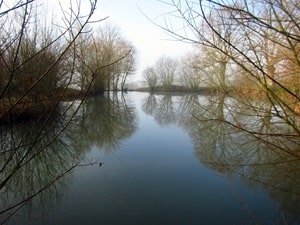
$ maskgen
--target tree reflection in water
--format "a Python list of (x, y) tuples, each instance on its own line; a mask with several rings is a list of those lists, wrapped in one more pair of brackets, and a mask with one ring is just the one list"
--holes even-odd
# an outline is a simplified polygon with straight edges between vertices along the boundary
[(131, 136), (135, 131), (137, 127), (135, 109), (132, 105), (127, 103), (122, 95), (120, 96), (114, 94), (111, 96), (101, 96), (89, 99), (85, 103), (83, 107), (82, 114), (82, 118), (80, 122), (80, 132), (83, 136), (82, 141), (87, 147), (92, 145), (96, 145), (100, 149), (107, 151), (117, 150), (122, 140), (124, 140)]
[[(178, 120), (160, 119), (156, 119), (162, 126), (171, 123), (177, 123), (187, 131), (193, 142), (195, 154), (199, 161), (211, 169), (221, 174), (231, 177), (237, 177), (250, 186), (259, 186), (267, 190), (270, 196), (278, 201), (282, 207), (282, 216), (284, 221), (293, 222), (293, 216), (300, 215), (300, 169), (298, 149), (299, 149), (298, 140), (288, 133), (291, 131), (281, 123), (279, 118), (272, 117), (272, 107), (261, 100), (251, 102), (253, 107), (249, 107), (249, 102), (242, 104), (241, 100), (227, 97), (223, 95), (217, 96), (196, 96), (198, 95), (160, 96), (150, 95), (144, 102), (143, 110), (150, 114), (155, 118), (170, 118), (169, 112), (172, 111), (172, 118)], [(284, 135), (264, 135), (272, 131), (273, 134), (279, 131)], [(164, 98), (168, 98), (167, 106), (161, 107)]]
[[(122, 96), (98, 96), (100, 97), (91, 98), (86, 101), (77, 115), (70, 122), (67, 115), (61, 112), (67, 112), (64, 108), (69, 106), (67, 103), (58, 108), (55, 113), (48, 119), (46, 124), (36, 121), (31, 121), (11, 126), (7, 125), (1, 126), (0, 159), (1, 178), (0, 213), (0, 225), (17, 214), (19, 216), (30, 217), (31, 213), (38, 209), (41, 211), (42, 208), (59, 201), (60, 195), (67, 191), (70, 177), (65, 175), (79, 165), (93, 165), (90, 161), (85, 162), (85, 155), (91, 148), (91, 146), (96, 145), (101, 149), (108, 151), (116, 149), (121, 141), (129, 137), (136, 130), (136, 118), (134, 108), (128, 105)], [(28, 206), (25, 211), (20, 211), (24, 205)]]
[(171, 94), (157, 95), (151, 94), (143, 101), (144, 103), (142, 107), (145, 113), (153, 116), (157, 123), (163, 126), (164, 125), (173, 124), (177, 122), (178, 120), (177, 116), (178, 114), (175, 107), (176, 106), (175, 97)]
[(51, 202), (52, 199), (56, 199), (58, 194), (56, 181), (77, 165), (82, 159), (84, 152), (80, 151), (75, 151), (69, 147), (69, 143), (73, 141), (69, 137), (73, 136), (77, 133), (75, 124), (70, 122), (70, 126), (65, 126), (69, 121), (67, 116), (61, 113), (66, 111), (64, 105), (56, 109), (55, 113), (51, 113), (51, 117), (43, 120), (35, 120), (13, 125), (5, 125), (1, 126), (1, 145), (0, 143), (1, 153), (0, 165), (1, 171), (1, 194), (0, 198), (1, 216), (1, 223), (8, 219), (16, 213), (25, 205), (30, 203), (30, 200), (34, 198), (38, 199), (37, 204), (41, 207), (47, 202)]

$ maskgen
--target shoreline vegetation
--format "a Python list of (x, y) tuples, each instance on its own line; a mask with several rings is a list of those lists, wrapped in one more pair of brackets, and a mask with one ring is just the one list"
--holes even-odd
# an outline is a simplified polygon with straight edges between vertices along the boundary
[[(15, 97), (8, 97), (0, 99), (0, 123), (14, 123), (18, 121), (25, 121), (29, 119), (37, 119), (54, 110), (59, 103), (77, 100), (83, 100), (86, 98), (104, 94), (104, 92), (100, 93), (88, 92), (73, 88), (59, 88), (52, 92), (55, 93), (47, 96), (41, 96), (34, 98), (25, 97), (18, 99)], [(126, 93), (127, 91), (132, 92), (147, 92), (155, 94), (180, 93), (188, 94), (209, 95), (224, 95), (234, 97), (241, 96), (239, 97), (263, 98), (267, 97), (266, 94), (258, 90), (238, 90), (232, 87), (225, 90), (221, 90), (217, 88), (203, 87), (195, 89), (190, 89), (183, 86), (172, 85), (174, 86), (167, 87), (159, 86), (153, 89), (146, 87), (135, 88), (122, 90), (118, 90)], [(290, 101), (290, 103), (296, 112), (300, 113), (300, 104)], [(107, 90), (108, 93), (113, 90)]]
[(69, 88), (65, 89), (56, 89), (51, 95), (35, 97), (35, 98), (25, 96), (18, 99), (17, 97), (5, 97), (0, 100), (0, 123), (15, 123), (16, 121), (20, 121), (30, 119), (37, 119), (41, 117), (49, 112), (53, 111), (60, 102), (69, 101), (76, 99), (81, 99), (84, 97), (84, 93), (76, 89)]

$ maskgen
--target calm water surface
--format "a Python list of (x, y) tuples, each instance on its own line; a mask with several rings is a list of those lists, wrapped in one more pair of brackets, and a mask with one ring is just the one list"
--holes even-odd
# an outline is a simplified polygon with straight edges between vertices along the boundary
[[(195, 108), (195, 102), (207, 103), (206, 97), (187, 95), (151, 95), (147, 93), (130, 93), (123, 96), (118, 96), (109, 100), (109, 104), (101, 97), (89, 100), (84, 107), (76, 129), (76, 139), (67, 141), (71, 147), (85, 157), (83, 164), (59, 181), (55, 188), (46, 191), (41, 198), (37, 199), (22, 210), (11, 223), (24, 224), (76, 224), (127, 225), (225, 224), (286, 224), (300, 224), (299, 189), (299, 178), (295, 174), (294, 183), (283, 179), (279, 171), (298, 168), (297, 164), (277, 167), (263, 166), (259, 167), (226, 166), (226, 161), (241, 165), (245, 162), (256, 162), (271, 156), (261, 152), (261, 148), (249, 137), (245, 137), (237, 131), (229, 130), (221, 124), (196, 122), (192, 115), (202, 110)], [(273, 188), (279, 181), (284, 188)], [(98, 162), (92, 166), (82, 165), (90, 162)], [(63, 159), (59, 165), (63, 165), (67, 159)], [(224, 137), (225, 132), (231, 134)]]

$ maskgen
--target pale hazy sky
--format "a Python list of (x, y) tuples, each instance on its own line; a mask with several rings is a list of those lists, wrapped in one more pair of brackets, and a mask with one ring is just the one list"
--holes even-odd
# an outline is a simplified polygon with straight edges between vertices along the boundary
[(163, 25), (164, 15), (173, 9), (157, 0), (104, 0), (100, 0), (98, 7), (98, 11), (105, 16), (109, 16), (108, 22), (109, 21), (121, 28), (125, 37), (129, 39), (136, 47), (138, 51), (139, 63), (136, 77), (140, 80), (141, 76), (141, 72), (147, 65), (153, 65), (158, 58), (163, 55), (168, 55), (176, 57), (182, 55), (190, 50), (190, 46), (177, 41), (171, 41), (171, 37), (164, 32), (164, 31), (153, 24), (143, 15), (143, 13), (152, 20)]
[[(141, 80), (143, 79), (141, 74), (142, 70), (149, 66), (153, 65), (158, 58), (163, 55), (178, 57), (191, 50), (191, 46), (177, 41), (171, 41), (171, 37), (167, 35), (164, 31), (153, 24), (143, 15), (143, 13), (152, 20), (163, 25), (164, 15), (173, 9), (157, 0), (98, 0), (97, 10), (93, 18), (102, 18), (109, 16), (107, 20), (110, 23), (120, 28), (123, 36), (133, 43), (133, 45), (137, 48), (138, 56), (138, 66), (136, 74), (131, 80)], [(69, 0), (49, 0), (47, 4), (58, 4), (56, 2), (69, 2)], [(87, 4), (89, 0), (82, 0), (82, 4)]]

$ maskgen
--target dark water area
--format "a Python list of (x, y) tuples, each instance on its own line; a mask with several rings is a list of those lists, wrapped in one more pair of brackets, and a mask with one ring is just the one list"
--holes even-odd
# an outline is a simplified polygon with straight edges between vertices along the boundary
[[(78, 118), (73, 121), (57, 143), (53, 143), (48, 153), (27, 166), (1, 191), (0, 206), (4, 208), (16, 199), (20, 199), (49, 180), (69, 167), (75, 159), (82, 158), (80, 164), (16, 212), (7, 224), (65, 224), (138, 225), (229, 224), (300, 224), (300, 166), (298, 161), (281, 162), (283, 156), (252, 138), (252, 136), (219, 122), (199, 119), (208, 117), (205, 107), (216, 108), (215, 112), (228, 117), (227, 105), (233, 100), (212, 101), (207, 96), (189, 95), (154, 95), (133, 92), (129, 94), (106, 97), (97, 97), (88, 99), (79, 112)], [(240, 119), (248, 122), (254, 120), (246, 116)], [(258, 123), (251, 123), (258, 127)]]

